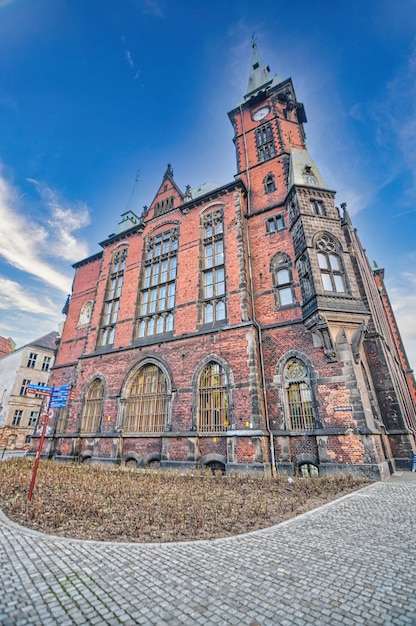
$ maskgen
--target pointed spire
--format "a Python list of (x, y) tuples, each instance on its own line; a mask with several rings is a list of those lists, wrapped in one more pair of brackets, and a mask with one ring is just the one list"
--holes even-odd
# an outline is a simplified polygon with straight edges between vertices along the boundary
[(263, 62), (257, 49), (257, 45), (254, 35), (252, 41), (253, 54), (251, 68), (248, 83), (246, 97), (272, 81), (272, 78), (269, 66), (266, 66)]
[(168, 163), (166, 171), (163, 178), (165, 179), (168, 178), (172, 179), (173, 177), (173, 169), (171, 164), (169, 163)]
[(69, 310), (69, 306), (71, 298), (70, 294), (68, 294), (66, 301), (62, 310), (62, 314), (67, 315)]

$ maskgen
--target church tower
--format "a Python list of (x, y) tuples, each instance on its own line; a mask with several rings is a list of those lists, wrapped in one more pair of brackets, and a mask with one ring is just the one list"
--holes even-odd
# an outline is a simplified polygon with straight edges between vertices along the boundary
[[(237, 175), (247, 186), (247, 230), (254, 316), (261, 329), (264, 355), (268, 354), (267, 344), (274, 346), (269, 366), (268, 395), (277, 381), (279, 388), (278, 410), (268, 401), (271, 421), (286, 434), (312, 431), (302, 445), (307, 448), (309, 457), (298, 456), (299, 437), (277, 437), (282, 446), (275, 455), (284, 461), (286, 449), (289, 459), (314, 458), (321, 468), (336, 457), (335, 447), (344, 447), (346, 463), (354, 463), (346, 448), (355, 444), (368, 462), (373, 464), (382, 448), (385, 460), (393, 457), (397, 466), (408, 463), (404, 459), (411, 455), (411, 431), (415, 416), (414, 404), (405, 379), (409, 372), (394, 372), (387, 366), (396, 360), (378, 353), (371, 358), (370, 342), (374, 340), (372, 317), (374, 293), (379, 294), (371, 276), (371, 293), (366, 294), (361, 267), (358, 273), (354, 244), (359, 238), (352, 227), (345, 205), (335, 206), (335, 192), (328, 187), (306, 146), (304, 125), (307, 121), (304, 105), (297, 100), (292, 81), (271, 75), (270, 68), (263, 63), (254, 41), (253, 54), (246, 96), (229, 114), (235, 133)], [(319, 374), (320, 353), (324, 356), (326, 375)], [(386, 439), (386, 427), (393, 424), (395, 433)], [(277, 368), (273, 366), (273, 361), (280, 353), (283, 360)], [(384, 354), (396, 351), (396, 346), (392, 340)], [(310, 394), (310, 408), (302, 400), (302, 394)], [(266, 287), (269, 272), (272, 276), (272, 291)], [(294, 371), (299, 372), (292, 386), (289, 381)], [(395, 389), (393, 382), (396, 378), (404, 390)], [(282, 345), (289, 349), (285, 356), (282, 352)], [(292, 366), (286, 357), (292, 353)], [(382, 377), (383, 383), (371, 381)], [(356, 437), (355, 442), (344, 435)], [(387, 404), (386, 397), (395, 399)]]

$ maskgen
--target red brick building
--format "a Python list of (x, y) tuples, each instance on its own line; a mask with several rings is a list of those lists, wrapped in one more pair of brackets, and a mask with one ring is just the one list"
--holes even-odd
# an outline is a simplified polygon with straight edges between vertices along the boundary
[[(56, 412), (55, 435), (47, 439), (45, 453), (54, 458), (185, 468), (207, 466), (230, 470), (328, 472), (349, 470), (383, 478), (395, 468), (408, 468), (415, 443), (416, 415), (410, 387), (414, 383), (397, 330), (386, 313), (383, 296), (344, 206), (339, 210), (334, 203), (335, 192), (327, 186), (305, 145), (305, 109), (297, 100), (291, 80), (272, 76), (261, 60), (255, 45), (246, 96), (228, 115), (234, 128), (237, 165), (235, 180), (219, 188), (202, 187), (181, 191), (175, 183), (170, 164), (151, 204), (139, 217), (130, 210), (123, 215), (117, 232), (100, 243), (101, 251), (75, 264), (73, 291), (51, 381), (56, 386), (72, 383), (74, 391), (69, 407)], [(33, 452), (40, 440), (33, 439)]]
[(13, 340), (9, 337), (10, 338), (1, 337), (0, 335), (0, 358), (8, 354), (13, 351), (16, 347)]

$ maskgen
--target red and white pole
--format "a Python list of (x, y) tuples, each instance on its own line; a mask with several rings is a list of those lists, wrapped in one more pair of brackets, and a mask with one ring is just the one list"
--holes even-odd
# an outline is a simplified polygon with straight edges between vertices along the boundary
[(48, 395), (47, 409), (42, 411), (41, 415), (44, 414), (44, 419), (41, 434), (40, 440), (35, 460), (35, 464), (33, 470), (27, 501), (30, 502), (32, 498), (35, 483), (39, 462), (41, 456), (43, 445), (50, 416), (50, 405), (51, 395)]

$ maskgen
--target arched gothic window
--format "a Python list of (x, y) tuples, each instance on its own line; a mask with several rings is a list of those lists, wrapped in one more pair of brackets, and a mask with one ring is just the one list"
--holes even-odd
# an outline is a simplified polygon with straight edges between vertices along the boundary
[(202, 253), (203, 265), (201, 275), (201, 288), (202, 304), (201, 311), (202, 323), (211, 323), (225, 320), (226, 316), (225, 295), (226, 291), (225, 280), (225, 257), (224, 234), (224, 213), (222, 208), (203, 215), (202, 220)]
[(99, 429), (102, 413), (104, 393), (104, 381), (100, 378), (95, 378), (90, 384), (86, 392), (82, 411), (80, 429), (80, 433), (96, 433)]
[(293, 305), (294, 301), (294, 295), (292, 281), (292, 271), (290, 258), (286, 253), (279, 252), (272, 258), (271, 267), (272, 277), (275, 294), (276, 307), (280, 308)]
[(340, 293), (346, 293), (346, 288), (345, 275), (340, 254), (337, 251), (339, 247), (333, 238), (326, 234), (323, 234), (317, 239), (316, 244), (318, 264), (321, 272), (321, 278), (324, 291)]
[(124, 272), (127, 255), (127, 248), (123, 248), (117, 250), (113, 255), (106, 287), (104, 303), (101, 318), (99, 337), (99, 345), (104, 346), (113, 344), (120, 302), (121, 293), (124, 279)]
[(89, 300), (84, 303), (84, 304), (81, 309), (78, 324), (78, 326), (81, 326), (89, 324), (91, 320), (93, 301)]
[(140, 284), (140, 294), (135, 336), (138, 338), (171, 332), (174, 324), (174, 310), (176, 290), (177, 262), (178, 240), (179, 230), (175, 227), (151, 237), (147, 241), (146, 258), (143, 265)]
[(201, 432), (219, 432), (227, 430), (229, 419), (228, 407), (229, 407), (228, 397), (227, 376), (225, 370), (219, 363), (212, 361), (205, 366), (200, 375), (198, 381), (198, 407), (197, 430)]
[(166, 431), (169, 405), (168, 382), (164, 373), (155, 363), (147, 363), (138, 369), (128, 384), (124, 404), (124, 423), (123, 430), (128, 433), (139, 432), (154, 433)]
[(265, 194), (268, 194), (273, 192), (277, 190), (276, 189), (275, 177), (273, 173), (269, 173), (263, 180), (263, 182)]
[(286, 403), (288, 411), (289, 421), (287, 425), (290, 430), (313, 430), (315, 426), (312, 401), (312, 393), (309, 379), (307, 369), (304, 363), (295, 357), (289, 360), (284, 369), (284, 384), (286, 395)]

